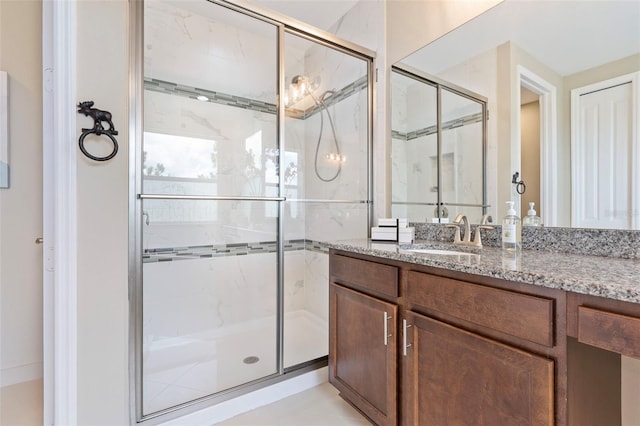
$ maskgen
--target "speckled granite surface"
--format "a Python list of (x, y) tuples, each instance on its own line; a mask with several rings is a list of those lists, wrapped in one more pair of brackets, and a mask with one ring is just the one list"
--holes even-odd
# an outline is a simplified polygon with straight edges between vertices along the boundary
[[(470, 249), (435, 241), (418, 241), (413, 245), (399, 245), (392, 243), (373, 243), (368, 240), (333, 241), (327, 245), (332, 248), (368, 255), (478, 275), (492, 277), (539, 286), (558, 289), (636, 303), (640, 303), (640, 258), (630, 259), (551, 252), (536, 250), (523, 250), (516, 256), (499, 248), (486, 246), (481, 249)], [(409, 248), (419, 248), (464, 251), (459, 255), (424, 254), (408, 251)]]

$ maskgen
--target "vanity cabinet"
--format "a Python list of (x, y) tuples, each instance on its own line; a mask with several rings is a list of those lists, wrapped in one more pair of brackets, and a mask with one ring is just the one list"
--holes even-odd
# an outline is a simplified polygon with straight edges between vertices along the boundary
[(408, 324), (408, 342), (407, 355), (403, 360), (404, 371), (403, 394), (406, 399), (403, 424), (412, 425), (552, 425), (554, 421), (554, 361), (498, 342), (422, 315), (406, 312), (405, 316)]
[[(500, 280), (493, 280), (499, 287), (469, 282), (455, 277), (438, 276), (432, 268), (388, 260), (389, 264), (374, 261), (368, 256), (332, 251), (330, 258), (330, 320), (329, 380), (340, 392), (341, 396), (378, 425), (510, 424), (539, 425), (566, 424), (564, 407), (555, 408), (566, 396), (564, 347), (556, 341), (556, 332), (564, 333), (564, 328), (558, 317), (557, 308), (566, 308), (560, 292), (541, 290), (541, 295), (500, 288)], [(519, 291), (526, 287), (514, 284)]]
[(621, 412), (621, 355), (640, 359), (640, 304), (575, 293), (567, 293), (568, 388), (568, 409), (569, 425), (618, 425), (622, 423)]
[(343, 397), (378, 425), (397, 425), (397, 339), (398, 307), (395, 301), (398, 290), (398, 272), (396, 267), (343, 256), (332, 256), (330, 267), (331, 281), (329, 291), (330, 302), (329, 361), (329, 380), (340, 392)]
[[(403, 321), (402, 360), (403, 425), (418, 425), (477, 424), (482, 425), (553, 425), (555, 420), (555, 359), (513, 346), (507, 343), (525, 341), (550, 348), (554, 347), (554, 300), (409, 270), (407, 280), (405, 301), (410, 310), (402, 312)], [(501, 341), (486, 337), (491, 332)]]

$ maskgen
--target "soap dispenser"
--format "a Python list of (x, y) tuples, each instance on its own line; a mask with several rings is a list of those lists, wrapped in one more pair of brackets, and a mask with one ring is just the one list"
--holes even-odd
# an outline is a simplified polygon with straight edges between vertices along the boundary
[(542, 225), (541, 218), (536, 215), (536, 211), (534, 208), (535, 204), (534, 202), (530, 202), (529, 204), (529, 208), (527, 216), (523, 219), (523, 226), (540, 226)]
[(513, 201), (508, 201), (505, 203), (509, 205), (507, 213), (502, 222), (502, 246), (503, 250), (516, 251), (521, 249), (521, 220), (516, 214)]

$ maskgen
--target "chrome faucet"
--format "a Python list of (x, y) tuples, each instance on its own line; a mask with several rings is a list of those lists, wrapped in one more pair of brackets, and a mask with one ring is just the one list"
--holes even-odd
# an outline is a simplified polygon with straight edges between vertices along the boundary
[[(469, 222), (466, 216), (462, 214), (458, 214), (455, 218), (453, 222), (455, 224), (446, 225), (449, 227), (456, 228), (454, 236), (453, 244), (455, 244), (481, 248), (482, 247), (481, 234), (480, 229), (495, 229), (491, 226), (483, 225), (478, 225), (476, 228), (475, 235), (472, 242), (471, 239), (471, 231)], [(464, 236), (461, 240), (460, 232), (460, 228), (463, 223), (464, 225)]]

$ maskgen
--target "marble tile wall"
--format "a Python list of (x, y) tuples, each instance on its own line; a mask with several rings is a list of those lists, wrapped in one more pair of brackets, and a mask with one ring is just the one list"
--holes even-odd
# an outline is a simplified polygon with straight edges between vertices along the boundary
[[(235, 324), (271, 317), (276, 315), (277, 275), (276, 268), (277, 260), (276, 247), (257, 250), (246, 247), (228, 247), (226, 253), (213, 253), (202, 248), (150, 253), (143, 266), (144, 283), (143, 330), (146, 343), (201, 333), (213, 335)], [(327, 249), (316, 241), (294, 242), (297, 247), (285, 250), (285, 297), (285, 311), (289, 312), (303, 309), (313, 313), (318, 318), (325, 321), (328, 317), (328, 258)]]

